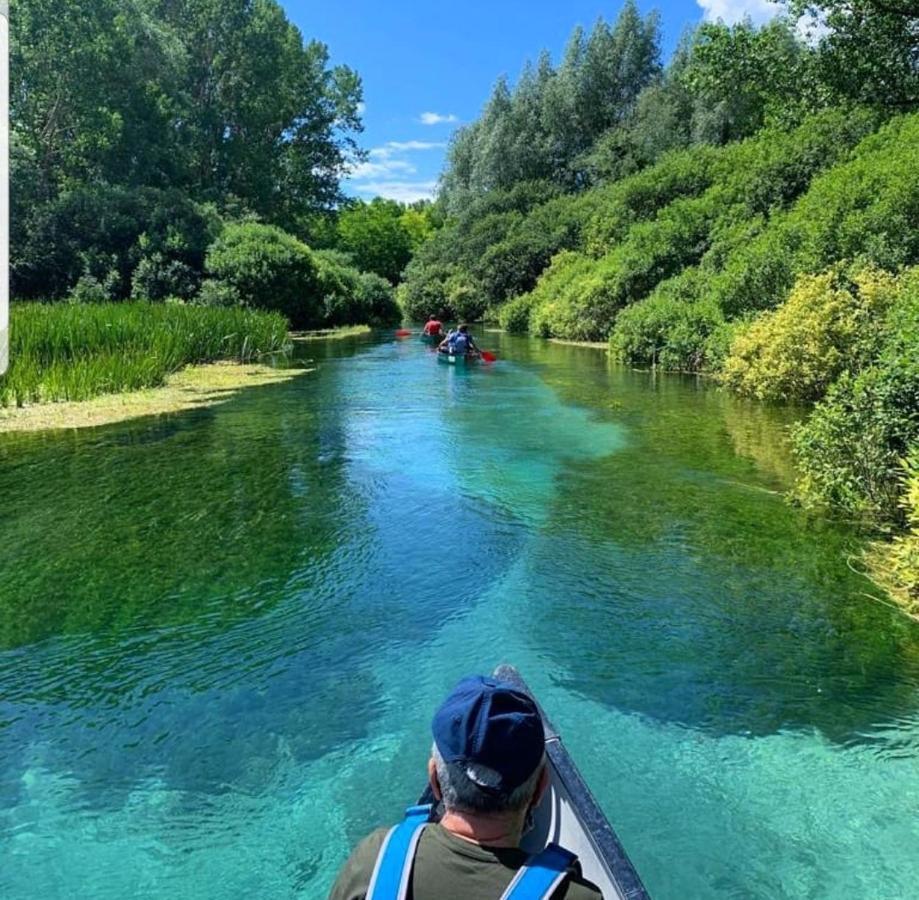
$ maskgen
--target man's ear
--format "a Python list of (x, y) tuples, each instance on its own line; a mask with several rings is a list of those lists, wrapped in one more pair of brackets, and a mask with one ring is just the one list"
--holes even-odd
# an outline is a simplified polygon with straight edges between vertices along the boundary
[(428, 764), (428, 771), (429, 781), (435, 800), (439, 802), (442, 798), (442, 793), (437, 776), (436, 765), (433, 758), (430, 758)]

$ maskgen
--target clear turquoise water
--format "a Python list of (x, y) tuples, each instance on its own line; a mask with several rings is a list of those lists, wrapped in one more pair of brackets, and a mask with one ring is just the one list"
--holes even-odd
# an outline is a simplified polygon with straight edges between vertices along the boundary
[(793, 509), (777, 494), (791, 476), (782, 431), (795, 413), (737, 403), (693, 380), (612, 369), (596, 351), (488, 335), (502, 363), (468, 372), (442, 367), (419, 343), (371, 339), (301, 348), (318, 369), (293, 383), (254, 389), (219, 408), (81, 432), (0, 438), (0, 896), (7, 898), (155, 898), (323, 897), (350, 846), (369, 829), (395, 818), (421, 788), (431, 709), (457, 676), (511, 660), (538, 691), (655, 898), (919, 897), (919, 627), (865, 596), (876, 591), (846, 564), (861, 546), (854, 531)]

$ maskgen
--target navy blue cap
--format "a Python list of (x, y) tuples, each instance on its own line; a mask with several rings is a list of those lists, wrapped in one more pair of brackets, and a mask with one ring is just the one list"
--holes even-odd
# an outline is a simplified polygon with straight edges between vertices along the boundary
[(512, 685), (490, 677), (472, 676), (460, 681), (434, 715), (432, 729), (435, 744), (445, 762), (483, 765), (495, 771), (501, 780), (498, 784), (480, 786), (501, 791), (511, 791), (520, 786), (533, 774), (543, 757), (545, 737), (541, 715), (533, 699)]

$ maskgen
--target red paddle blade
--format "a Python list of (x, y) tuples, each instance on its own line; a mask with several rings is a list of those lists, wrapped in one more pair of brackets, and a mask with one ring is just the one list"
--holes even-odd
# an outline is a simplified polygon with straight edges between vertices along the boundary
[(486, 362), (493, 362), (497, 361), (497, 357), (493, 354), (488, 351), (481, 351), (481, 355), (482, 359)]
[(394, 333), (398, 337), (402, 337), (409, 336), (413, 333), (408, 329), (399, 329)]

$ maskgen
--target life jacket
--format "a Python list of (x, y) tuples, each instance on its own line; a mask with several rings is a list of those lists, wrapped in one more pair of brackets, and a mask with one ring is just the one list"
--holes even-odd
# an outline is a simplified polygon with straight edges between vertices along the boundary
[(453, 355), (463, 355), (469, 350), (469, 340), (467, 335), (459, 331), (454, 331), (448, 338), (448, 348)]
[[(408, 893), (416, 851), (422, 833), (430, 821), (432, 809), (430, 805), (408, 807), (402, 822), (392, 828), (385, 839), (377, 858), (366, 897), (369, 900), (405, 900)], [(544, 850), (530, 857), (518, 871), (499, 900), (548, 900), (568, 875), (570, 866), (577, 860), (576, 855), (551, 842)]]

